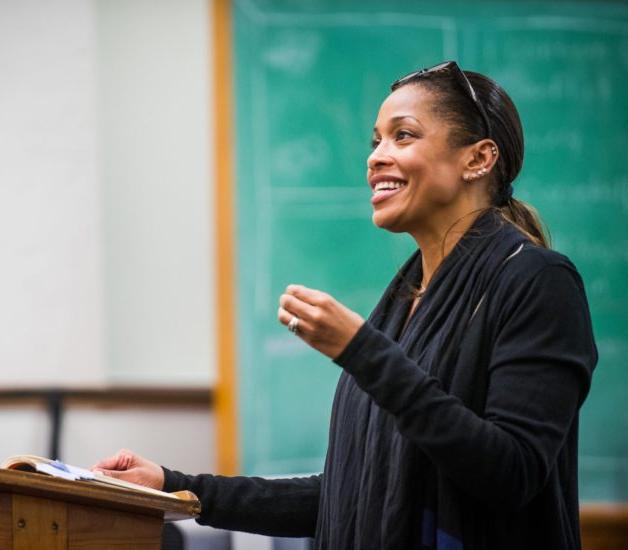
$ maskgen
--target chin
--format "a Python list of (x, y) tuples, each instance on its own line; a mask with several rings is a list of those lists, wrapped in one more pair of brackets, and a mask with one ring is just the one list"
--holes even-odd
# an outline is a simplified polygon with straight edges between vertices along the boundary
[(397, 233), (401, 233), (406, 231), (405, 229), (399, 221), (388, 216), (383, 215), (383, 212), (374, 211), (372, 215), (372, 221), (375, 226), (381, 229), (384, 229), (390, 232)]

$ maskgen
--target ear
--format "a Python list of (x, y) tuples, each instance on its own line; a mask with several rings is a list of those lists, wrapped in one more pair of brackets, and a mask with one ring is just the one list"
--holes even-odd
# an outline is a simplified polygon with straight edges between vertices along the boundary
[(469, 146), (468, 154), (465, 155), (465, 159), (462, 177), (464, 181), (471, 181), (482, 178), (490, 173), (498, 159), (499, 155), (499, 151), (495, 142), (489, 139), (483, 139)]

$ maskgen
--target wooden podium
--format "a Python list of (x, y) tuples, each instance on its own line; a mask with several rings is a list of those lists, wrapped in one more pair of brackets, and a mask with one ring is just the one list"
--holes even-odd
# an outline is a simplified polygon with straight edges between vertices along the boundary
[(199, 500), (180, 500), (168, 497), (133, 491), (91, 482), (79, 481), (69, 481), (40, 474), (0, 469), (0, 550), (137, 550), (159, 550), (161, 546), (161, 534), (163, 522), (194, 517), (200, 513)]

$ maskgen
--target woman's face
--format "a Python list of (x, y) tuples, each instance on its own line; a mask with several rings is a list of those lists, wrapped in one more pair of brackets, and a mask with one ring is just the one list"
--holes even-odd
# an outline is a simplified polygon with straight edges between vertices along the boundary
[(453, 149), (448, 143), (449, 127), (431, 111), (434, 94), (417, 85), (406, 85), (391, 93), (383, 103), (378, 114), (373, 133), (373, 150), (367, 161), (367, 180), (372, 189), (373, 221), (377, 226), (396, 232), (406, 232), (414, 234), (424, 228), (440, 226), (458, 212), (464, 189), (462, 177), (468, 152), (466, 147)]

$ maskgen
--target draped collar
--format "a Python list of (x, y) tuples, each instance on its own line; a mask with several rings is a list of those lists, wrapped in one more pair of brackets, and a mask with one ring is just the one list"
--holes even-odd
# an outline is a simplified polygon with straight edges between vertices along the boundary
[[(527, 240), (523, 234), (492, 209), (480, 215), (444, 259), (434, 275), (418, 307), (401, 333), (411, 306), (411, 285), (418, 286), (422, 278), (422, 260), (421, 251), (417, 250), (400, 270), (389, 286), (369, 319), (372, 324), (400, 343), (411, 358), (420, 359), (424, 354), (429, 344), (437, 342), (440, 350), (437, 354), (443, 356), (445, 351), (459, 344), (465, 328), (478, 304), (489, 289), (491, 282), (498, 277), (506, 260), (515, 249)], [(438, 363), (443, 359), (435, 357)]]

